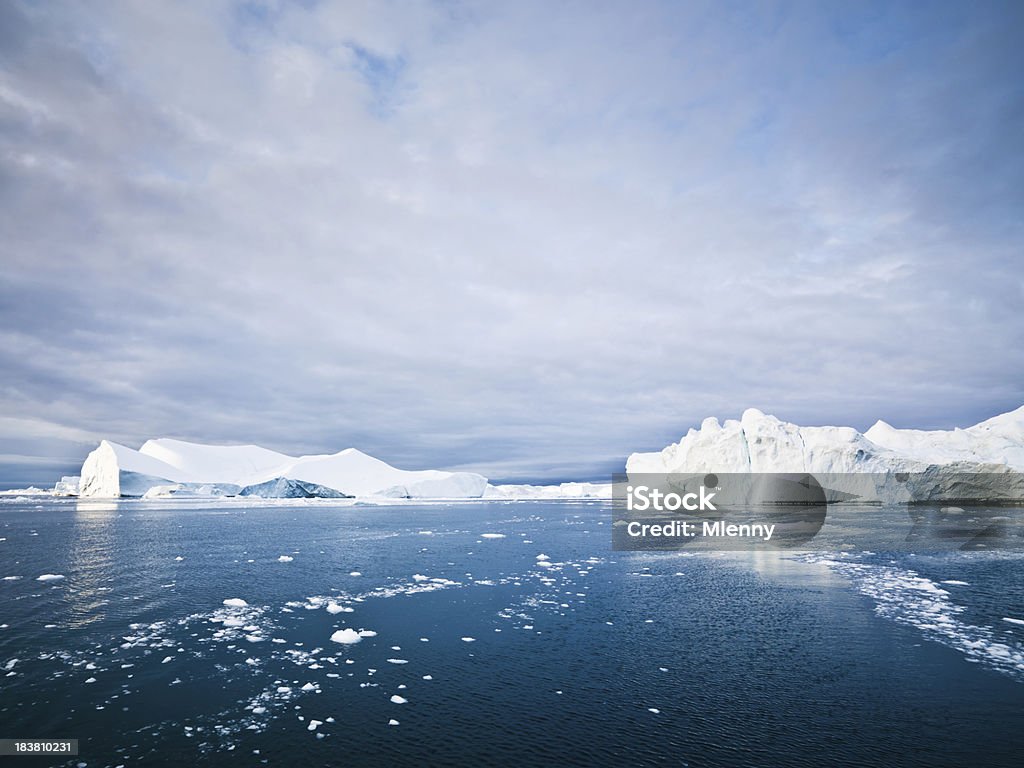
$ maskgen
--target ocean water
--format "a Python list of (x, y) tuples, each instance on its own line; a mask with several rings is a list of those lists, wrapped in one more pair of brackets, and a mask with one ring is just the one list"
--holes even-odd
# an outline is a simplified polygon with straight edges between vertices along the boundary
[[(3, 500), (0, 515), (0, 738), (78, 738), (77, 758), (16, 758), (15, 765), (297, 765), (466, 766), (524, 764), (735, 766), (1020, 766), (1024, 753), (1024, 560), (1019, 553), (635, 553), (611, 551), (610, 510), (603, 503), (543, 502), (338, 506), (313, 501), (250, 506), (239, 501), (79, 503), (72, 500)], [(356, 644), (332, 642), (332, 635), (346, 629), (362, 634)]]

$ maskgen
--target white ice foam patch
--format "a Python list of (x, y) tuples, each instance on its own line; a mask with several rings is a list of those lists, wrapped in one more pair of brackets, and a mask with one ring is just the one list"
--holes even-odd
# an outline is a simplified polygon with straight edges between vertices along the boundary
[(824, 554), (807, 554), (794, 559), (803, 562), (821, 563), (850, 579), (861, 593), (874, 599), (876, 615), (920, 629), (926, 638), (956, 649), (968, 657), (1019, 678), (1024, 677), (1024, 647), (1020, 643), (1006, 642), (992, 627), (969, 624), (957, 619), (966, 609), (950, 600), (949, 593), (934, 582), (911, 570), (891, 566), (861, 563), (843, 556)]

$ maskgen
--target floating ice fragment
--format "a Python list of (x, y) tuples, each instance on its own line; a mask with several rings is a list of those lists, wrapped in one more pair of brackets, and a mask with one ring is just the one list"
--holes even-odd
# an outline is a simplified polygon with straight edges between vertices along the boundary
[(166, 656), (162, 661), (161, 663), (164, 664), (171, 662), (174, 658), (171, 656)]
[(358, 632), (358, 636), (366, 638), (367, 637), (373, 637), (377, 636), (377, 631), (363, 629)]
[(223, 605), (230, 607), (242, 608), (248, 606), (248, 604), (245, 600), (238, 598), (232, 598), (223, 600)]
[(395, 704), (403, 704), (407, 703), (407, 699), (406, 699), (396, 694), (391, 696), (390, 701)]
[(311, 691), (316, 690), (316, 685), (310, 682), (308, 682), (302, 686), (301, 691)]
[(429, 577), (425, 575), (416, 573), (412, 576), (413, 580), (417, 582), (421, 582), (429, 580)]
[(390, 719), (388, 723), (389, 726), (397, 726), (400, 724), (398, 720), (394, 719)]
[(315, 720), (316, 719), (311, 719), (307, 727), (307, 731), (315, 731), (319, 725), (323, 724), (323, 721)]
[(387, 661), (389, 663), (399, 665), (407, 664), (408, 661), (404, 659), (392, 658), (388, 658)]
[(356, 631), (350, 628), (346, 628), (333, 633), (330, 638), (331, 641), (343, 644), (354, 644), (360, 642), (362, 638), (362, 633)]
[(470, 642), (475, 642), (475, 638), (471, 637), (461, 637), (462, 641), (469, 643)]
[(55, 574), (41, 574), (36, 580), (41, 582), (45, 582), (58, 581), (65, 579), (65, 575)]
[(293, 557), (286, 555), (282, 555), (276, 560), (283, 563), (291, 562), (295, 559)]
[(354, 577), (358, 577), (362, 575), (362, 573), (358, 571), (351, 571), (349, 575)]
[(505, 538), (507, 535), (500, 533), (485, 533), (480, 535), (482, 538), (493, 539), (498, 539)]
[(1020, 625), (1024, 625), (1024, 620), (1016, 618), (1008, 617), (1003, 617), (1003, 621), (1014, 624)]
[(652, 708), (648, 708), (648, 711), (653, 714), (660, 714), (660, 710), (656, 708), (650, 707)]

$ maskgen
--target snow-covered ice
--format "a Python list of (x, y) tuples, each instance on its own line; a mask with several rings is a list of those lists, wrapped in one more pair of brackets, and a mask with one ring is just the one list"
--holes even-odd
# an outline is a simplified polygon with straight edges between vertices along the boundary
[(78, 493), (86, 497), (144, 496), (151, 491), (150, 497), (182, 495), (234, 495), (246, 491), (258, 496), (326, 495), (325, 490), (356, 497), (413, 498), (480, 498), (487, 488), (486, 478), (475, 473), (432, 470), (401, 470), (351, 447), (334, 454), (293, 457), (253, 445), (239, 446), (215, 446), (170, 439), (148, 440), (139, 450), (106, 440), (87, 456), (82, 467)]
[(350, 628), (347, 628), (336, 631), (331, 635), (330, 640), (337, 643), (346, 644), (354, 644), (360, 642), (362, 639), (362, 634)]

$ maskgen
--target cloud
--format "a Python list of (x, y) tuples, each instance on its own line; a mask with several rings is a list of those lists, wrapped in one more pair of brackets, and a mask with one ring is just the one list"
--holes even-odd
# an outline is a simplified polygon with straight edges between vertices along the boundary
[(470, 466), (500, 477), (594, 477), (620, 466), (629, 451), (661, 447), (707, 415), (733, 416), (752, 405), (796, 422), (868, 425), (876, 418), (913, 427), (965, 425), (1024, 402), (1022, 227), (1024, 104), (1017, 79), (1024, 57), (1012, 36), (1022, 11), (1013, 4), (836, 7), (778, 4), (737, 11), (718, 4), (376, 3), (226, 3), (5, 5), (0, 14), (0, 248), (5, 273), (0, 288), (0, 415), (71, 430), (9, 453), (63, 458), (81, 450), (81, 437), (104, 435), (135, 445), (157, 434), (215, 442), (256, 442), (291, 453), (332, 451), (352, 444), (402, 466)]

